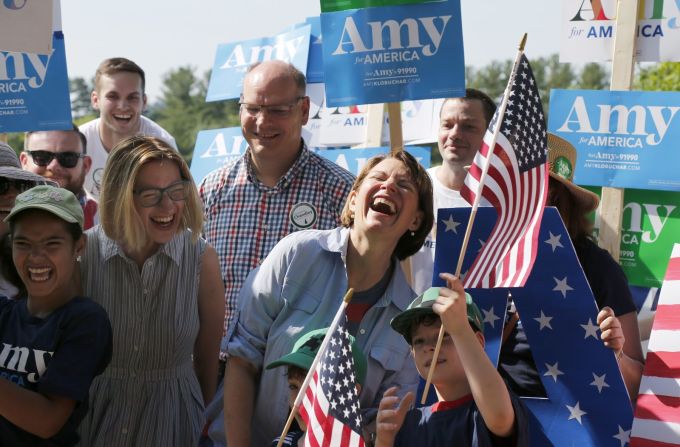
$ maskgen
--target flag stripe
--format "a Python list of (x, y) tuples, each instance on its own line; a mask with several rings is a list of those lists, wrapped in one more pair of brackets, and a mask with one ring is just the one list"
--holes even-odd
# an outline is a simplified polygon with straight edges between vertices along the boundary
[[(655, 352), (649, 351), (646, 358), (645, 371), (645, 376), (672, 378), (680, 377), (680, 352)], [(678, 337), (676, 332), (676, 345), (678, 342)]]
[(663, 305), (658, 305), (655, 316), (654, 315), (653, 328), (656, 330), (676, 330), (680, 329), (680, 304), (667, 304), (665, 300)]
[(639, 394), (657, 394), (659, 395), (676, 397), (680, 398), (680, 378), (674, 377), (669, 378), (663, 377), (655, 377), (644, 375), (642, 378), (639, 390)]
[(650, 336), (650, 341), (648, 345), (648, 351), (653, 352), (676, 352), (680, 350), (680, 338), (678, 335), (678, 331), (670, 330), (654, 330), (652, 333), (654, 337)]
[(650, 440), (670, 443), (670, 445), (679, 445), (680, 439), (680, 424), (672, 422), (662, 422), (636, 418), (633, 422), (633, 433), (635, 433), (635, 437)]
[(680, 257), (674, 257), (670, 259), (666, 273), (665, 280), (680, 280)]
[(644, 447), (680, 446), (680, 336), (680, 319), (678, 315), (680, 311), (680, 259), (680, 244), (675, 244), (663, 284), (649, 342), (645, 366), (635, 410), (635, 415), (631, 435), (631, 446)]
[(665, 280), (661, 289), (659, 298), (659, 302), (668, 305), (680, 304), (680, 280)]
[(674, 443), (661, 442), (642, 438), (631, 437), (630, 447), (678, 447), (680, 444)]
[(642, 419), (655, 419), (662, 414), (665, 421), (680, 423), (680, 398), (676, 397), (664, 396), (649, 394), (638, 395), (636, 406), (636, 417)]

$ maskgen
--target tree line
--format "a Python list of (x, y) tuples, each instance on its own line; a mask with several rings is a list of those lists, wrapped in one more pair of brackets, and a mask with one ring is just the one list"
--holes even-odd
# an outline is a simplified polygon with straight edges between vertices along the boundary
[[(161, 97), (155, 102), (148, 104), (145, 115), (157, 122), (175, 137), (179, 151), (190, 164), (197, 133), (202, 130), (238, 126), (238, 100), (204, 102), (211, 72), (199, 73), (193, 66), (183, 66), (171, 70), (162, 77)], [(559, 63), (558, 54), (531, 60), (532, 66), (547, 117), (551, 89), (579, 89), (608, 90), (610, 74), (604, 64), (590, 63), (580, 68), (570, 64)], [(498, 101), (504, 91), (512, 65), (512, 59), (495, 61), (481, 68), (466, 67), (467, 86), (482, 90)], [(651, 90), (680, 91), (680, 63), (665, 62), (644, 68), (637, 67), (634, 90)], [(73, 118), (77, 125), (95, 118), (98, 114), (91, 108), (90, 97), (94, 80), (77, 77), (70, 79), (70, 86)], [(9, 134), (9, 143), (18, 151), (23, 147), (23, 134)]]

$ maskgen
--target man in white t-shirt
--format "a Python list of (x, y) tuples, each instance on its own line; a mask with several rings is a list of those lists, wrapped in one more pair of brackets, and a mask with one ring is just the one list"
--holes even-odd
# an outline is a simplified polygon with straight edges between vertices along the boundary
[(440, 112), (440, 123), (438, 135), (438, 148), (442, 158), (442, 165), (428, 169), (433, 185), (433, 200), (435, 219), (435, 227), (421, 249), (410, 258), (411, 286), (417, 294), (421, 294), (431, 286), (434, 266), (436, 219), (439, 208), (465, 207), (470, 206), (460, 195), (459, 191), (463, 185), (466, 174), (465, 166), (470, 166), (477, 152), (481, 147), (484, 135), (496, 109), (496, 105), (488, 95), (476, 89), (466, 89), (466, 97), (445, 99)]
[(93, 108), (100, 112), (100, 117), (80, 126), (80, 130), (87, 138), (89, 155), (92, 160), (92, 166), (85, 179), (84, 188), (89, 194), (98, 199), (100, 193), (101, 177), (109, 153), (116, 144), (125, 138), (136, 135), (152, 136), (160, 138), (176, 149), (175, 139), (165, 130), (153, 121), (141, 115), (147, 100), (145, 93), (145, 75), (143, 70), (134, 62), (124, 58), (111, 58), (103, 61), (97, 68), (91, 100)]

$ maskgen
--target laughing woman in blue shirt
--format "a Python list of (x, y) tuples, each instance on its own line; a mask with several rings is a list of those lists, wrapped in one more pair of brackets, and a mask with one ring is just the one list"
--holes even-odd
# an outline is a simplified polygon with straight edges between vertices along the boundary
[(419, 250), (432, 225), (432, 185), (426, 172), (409, 153), (398, 153), (370, 158), (355, 181), (343, 211), (341, 227), (331, 230), (310, 230), (297, 232), (281, 240), (259, 267), (250, 274), (240, 292), (236, 323), (227, 335), (229, 357), (226, 368), (224, 394), (227, 445), (262, 445), (281, 433), (288, 413), (288, 392), (285, 374), (277, 370), (264, 370), (263, 366), (289, 352), (301, 334), (330, 324), (348, 287), (356, 290), (347, 312), (349, 329), (368, 358), (367, 377), (359, 397), (368, 434), (382, 393), (391, 386), (399, 384), (401, 393), (416, 389), (418, 375), (410, 358), (407, 343), (390, 329), (389, 322), (396, 314), (404, 310), (415, 296), (404, 277), (398, 262)]

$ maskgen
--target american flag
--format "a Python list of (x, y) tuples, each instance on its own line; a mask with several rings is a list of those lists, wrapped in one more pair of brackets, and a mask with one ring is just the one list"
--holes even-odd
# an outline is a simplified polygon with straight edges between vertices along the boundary
[[(609, 447), (627, 447), (630, 438), (633, 410), (613, 352), (602, 343), (596, 320), (598, 310), (591, 290), (577, 257), (567, 231), (556, 209), (546, 206), (540, 226), (535, 264), (524, 287), (510, 289), (539, 374), (549, 399), (522, 399), (536, 420), (530, 424), (531, 445), (563, 447), (586, 446)], [(456, 261), (449, 253), (460, 252), (464, 232), (471, 212), (470, 208), (439, 209), (435, 261), (435, 273), (453, 271)], [(483, 315), (486, 350), (493, 362), (497, 362), (508, 288), (468, 289)], [(484, 246), (496, 222), (496, 211), (489, 207), (483, 207), (478, 210), (463, 263), (464, 269), (472, 264), (480, 247)], [(447, 230), (447, 224), (457, 224), (458, 234)], [(439, 278), (433, 285), (444, 285)]]
[(356, 379), (349, 332), (345, 329), (347, 325), (347, 318), (343, 315), (329, 342), (328, 347), (319, 361), (300, 408), (300, 414), (308, 427), (305, 439), (305, 446), (310, 447), (330, 446), (345, 447), (356, 447), (365, 446), (361, 433), (362, 422), (358, 394), (356, 388)]
[[(484, 180), (481, 195), (495, 207), (498, 215), (496, 226), (476, 261), (465, 276), (465, 287), (522, 287), (531, 271), (536, 254), (537, 238), (547, 193), (547, 136), (542, 107), (533, 73), (526, 57), (522, 54), (516, 66), (516, 70), (510, 81), (511, 85), (505, 110), (499, 108), (487, 130), (482, 147), (477, 154), (465, 180), (461, 195), (472, 204), (478, 191), (484, 165), (489, 162), (488, 172)], [(493, 152), (489, 155), (497, 122), (501, 124)]]
[(680, 446), (680, 270), (680, 244), (675, 244), (661, 291), (648, 347), (646, 363), (638, 396), (631, 436), (630, 447), (643, 447)]

